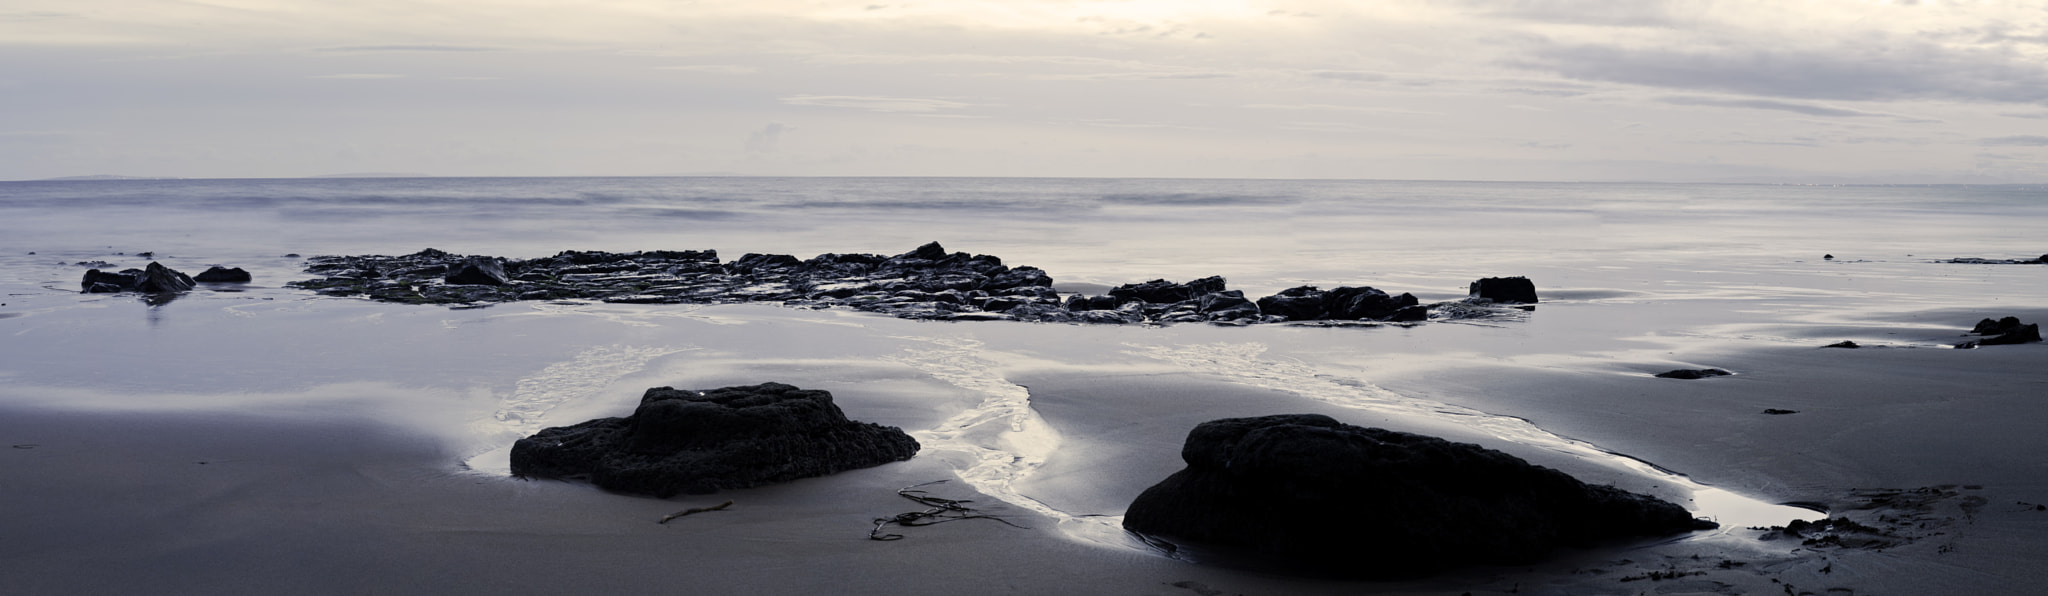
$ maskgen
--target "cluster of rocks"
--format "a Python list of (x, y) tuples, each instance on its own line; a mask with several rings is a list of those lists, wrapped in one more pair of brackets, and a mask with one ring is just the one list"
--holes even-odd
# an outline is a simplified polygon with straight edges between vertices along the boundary
[(1563, 546), (1586, 547), (1606, 540), (1667, 535), (1716, 527), (1672, 503), (1608, 486), (1589, 485), (1556, 470), (1532, 464), (1502, 452), (1433, 437), (1344, 424), (1322, 415), (1301, 414), (1215, 420), (1197, 426), (1189, 435), (1181, 453), (1188, 466), (1140, 494), (1127, 511), (1123, 527), (1190, 551), (1200, 561), (1206, 548), (1227, 557), (1252, 555), (1252, 563), (1323, 574), (1372, 577), (1412, 576), (1468, 564), (1521, 564), (1539, 559)]
[(2030, 259), (2001, 259), (1968, 257), (1954, 258), (1941, 262), (1957, 264), (2048, 264), (2048, 253), (2038, 258)]
[[(459, 255), (431, 249), (404, 256), (322, 256), (309, 259), (308, 272), (323, 276), (287, 284), (329, 295), (367, 297), (375, 300), (422, 304), (474, 305), (523, 300), (585, 299), (619, 303), (732, 303), (771, 301), (793, 306), (843, 307), (921, 320), (1008, 320), (1110, 324), (1204, 322), (1234, 324), (1316, 321), (1406, 322), (1428, 320), (1431, 310), (1410, 294), (1391, 295), (1372, 287), (1297, 287), (1253, 301), (1216, 276), (1180, 283), (1160, 279), (1115, 287), (1103, 295), (1060, 295), (1047, 272), (1031, 266), (1006, 266), (999, 257), (947, 251), (935, 241), (901, 255), (825, 254), (804, 261), (789, 255), (750, 254), (722, 263), (715, 250), (614, 253), (566, 251), (551, 257), (524, 260)], [(1537, 302), (1532, 282), (1518, 278), (1486, 278), (1472, 284), (1474, 302)]]
[(1968, 349), (1988, 345), (2011, 345), (2043, 341), (2038, 324), (2022, 324), (2018, 318), (2009, 316), (1996, 320), (1985, 318), (1976, 324), (1971, 333), (1985, 338), (1956, 344), (1955, 348)]
[(548, 428), (515, 443), (510, 455), (511, 470), (518, 476), (585, 480), (608, 490), (666, 498), (681, 493), (699, 494), (779, 483), (910, 459), (921, 446), (901, 429), (849, 420), (824, 390), (804, 390), (778, 382), (697, 392), (663, 387), (648, 389), (631, 417), (596, 419), (572, 426)]
[(85, 272), (81, 284), (83, 293), (108, 293), (131, 292), (158, 294), (184, 292), (193, 289), (197, 283), (248, 282), (252, 278), (247, 272), (239, 268), (211, 267), (197, 276), (191, 276), (153, 261), (142, 269), (131, 268), (118, 272), (108, 272), (95, 268)]

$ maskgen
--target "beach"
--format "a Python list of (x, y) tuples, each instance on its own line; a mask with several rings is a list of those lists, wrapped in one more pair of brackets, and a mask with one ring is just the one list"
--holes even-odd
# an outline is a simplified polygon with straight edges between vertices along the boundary
[[(2022, 195), (1935, 189), (1941, 208), (1894, 188), (1849, 195), (1728, 185), (1389, 186), (1169, 181), (1142, 195), (1139, 182), (931, 181), (935, 194), (1022, 187), (1004, 200), (938, 209), (879, 203), (873, 182), (749, 183), (854, 199), (804, 212), (723, 201), (728, 215), (705, 219), (706, 195), (744, 183), (684, 180), (666, 194), (580, 203), (531, 201), (583, 183), (548, 179), (522, 201), (481, 199), (502, 217), (443, 226), (434, 219), (466, 208), (463, 182), (444, 182), (437, 201), (391, 201), (381, 182), (340, 182), (227, 210), (181, 203), (235, 186), (10, 188), (1, 299), (0, 442), (6, 471), (0, 566), (16, 593), (622, 593), (1597, 594), (2027, 594), (2048, 579), (2048, 495), (2042, 343), (1953, 349), (1980, 318), (2047, 319), (2048, 265), (1948, 264), (1948, 257), (2033, 258), (2027, 234), (1991, 225), (2036, 208)], [(1115, 527), (1136, 494), (1181, 468), (1181, 441), (1201, 421), (1282, 413), (1321, 413), (1345, 422), (1478, 443), (1598, 483), (1659, 496), (1722, 523), (1717, 531), (1563, 553), (1536, 565), (1468, 568), (1410, 581), (1355, 581), (1283, 575), (1179, 560)], [(315, 254), (407, 254), (425, 247), (530, 259), (566, 249), (772, 251), (804, 258), (824, 252), (902, 253), (926, 241), (1047, 269), (1060, 291), (1096, 293), (1114, 284), (1221, 274), (1251, 297), (1298, 285), (1370, 285), (1431, 303), (1460, 300), (1479, 276), (1529, 275), (1543, 302), (1485, 318), (1367, 326), (1110, 325), (913, 321), (847, 309), (549, 300), (454, 308), (329, 297), (287, 287)], [(924, 445), (915, 459), (780, 485), (664, 499), (613, 494), (572, 482), (512, 478), (503, 457), (513, 440), (545, 428), (629, 413), (648, 387), (703, 389), (774, 381), (829, 392), (850, 418), (902, 428)], [(77, 294), (82, 261), (136, 267), (153, 259), (189, 273), (215, 263), (249, 268), (251, 284), (212, 284), (159, 304), (131, 294)], [(875, 520), (921, 508), (896, 491), (940, 480), (923, 488), (1003, 517), (888, 530), (903, 540), (870, 541)], [(1835, 545), (1769, 534), (1795, 519), (1852, 519), (1875, 532)], [(1646, 192), (1697, 212), (1688, 223), (1611, 199)], [(119, 220), (97, 235), (84, 224), (115, 208), (140, 209), (168, 229)], [(1734, 374), (1693, 380), (1654, 378), (1657, 372), (1707, 367)], [(668, 513), (730, 501), (731, 506), (658, 523)], [(1326, 512), (1271, 511), (1309, 525)], [(1525, 204), (1526, 193), (1592, 198)], [(651, 221), (656, 205), (694, 215)]]

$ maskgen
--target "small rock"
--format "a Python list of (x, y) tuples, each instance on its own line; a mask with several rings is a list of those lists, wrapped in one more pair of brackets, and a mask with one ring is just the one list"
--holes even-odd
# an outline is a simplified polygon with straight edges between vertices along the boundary
[(1686, 369), (1674, 370), (1656, 374), (1655, 376), (1661, 378), (1684, 379), (1698, 379), (1719, 376), (1732, 375), (1729, 371), (1713, 368), (1692, 370)]
[(1769, 415), (1785, 415), (1798, 413), (1798, 411), (1794, 410), (1771, 408), (1766, 408), (1762, 413)]
[(1840, 342), (1823, 346), (1825, 348), (1839, 348), (1856, 349), (1862, 347), (1854, 341), (1845, 340)]
[(193, 278), (196, 282), (223, 283), (248, 282), (252, 280), (252, 275), (240, 268), (224, 268), (214, 265)]
[(1472, 297), (1483, 298), (1502, 303), (1522, 303), (1533, 304), (1539, 302), (1533, 282), (1525, 277), (1518, 276), (1503, 278), (1485, 278), (1472, 282), (1469, 292)]
[(1836, 258), (1831, 254), (1827, 254), (1823, 256), (1824, 260), (1832, 260)]

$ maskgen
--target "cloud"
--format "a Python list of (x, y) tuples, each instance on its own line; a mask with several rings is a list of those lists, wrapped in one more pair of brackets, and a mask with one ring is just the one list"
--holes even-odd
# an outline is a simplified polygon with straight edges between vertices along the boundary
[(1462, 4), (1477, 13), (1498, 18), (1556, 24), (1613, 26), (1660, 27), (1673, 25), (1677, 20), (1674, 3), (1666, 0), (1633, 0), (1622, 2), (1607, 0), (1466, 0)]
[(1379, 73), (1360, 71), (1343, 71), (1321, 70), (1319, 71), (1310, 71), (1306, 73), (1309, 77), (1355, 82), (1378, 82), (1388, 80), (1388, 76)]
[(326, 53), (381, 53), (404, 52), (487, 52), (504, 51), (499, 48), (480, 46), (446, 45), (437, 44), (401, 44), (397, 45), (376, 45), (340, 46), (317, 48), (312, 51)]
[(1977, 144), (1985, 146), (2011, 146), (2034, 147), (2048, 147), (2048, 136), (2031, 135), (1997, 137), (1980, 139)]
[(768, 123), (763, 129), (751, 133), (745, 145), (746, 151), (750, 153), (771, 153), (779, 150), (779, 136), (788, 129), (781, 123)]
[(748, 74), (758, 72), (757, 68), (739, 65), (677, 65), (655, 67), (656, 70), (665, 70), (699, 72), (723, 74)]
[(354, 79), (358, 80), (403, 78), (407, 75), (393, 74), (369, 73), (350, 73), (346, 74), (313, 75), (307, 78), (322, 79)]
[(822, 96), (801, 95), (780, 98), (781, 103), (790, 105), (847, 108), (880, 112), (901, 113), (927, 113), (971, 107), (975, 104), (940, 99), (867, 96)]
[(1757, 45), (1773, 43), (1766, 40), (1690, 48), (1639, 48), (1594, 44), (1570, 45), (1540, 41), (1522, 58), (1506, 60), (1506, 64), (1551, 72), (1572, 80), (1613, 82), (1654, 87), (1727, 92), (1768, 97), (1872, 101), (1927, 99), (2032, 103), (2048, 101), (2048, 67), (2037, 61), (1994, 49), (1955, 49), (1914, 41), (1883, 38), (1845, 41), (1834, 47), (1815, 49), (1758, 49)]
[(1839, 117), (1877, 117), (1890, 115), (1882, 113), (1831, 107), (1816, 104), (1800, 103), (1762, 99), (1723, 99), (1687, 96), (1672, 96), (1658, 99), (1659, 102), (1677, 105), (1723, 107), (1784, 111), (1816, 116)]
[(2031, 119), (2048, 119), (2048, 111), (2043, 111), (2039, 112), (2014, 112), (1998, 113), (1999, 116), (2014, 118)]
[(1316, 111), (1342, 111), (1418, 115), (1440, 115), (1436, 112), (1433, 112), (1373, 106), (1355, 105), (1313, 104), (1249, 104), (1242, 107), (1249, 109), (1273, 110)]

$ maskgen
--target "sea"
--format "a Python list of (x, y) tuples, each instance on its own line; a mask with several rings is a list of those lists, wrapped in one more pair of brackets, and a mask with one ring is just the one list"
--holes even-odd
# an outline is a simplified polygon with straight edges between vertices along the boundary
[[(2048, 290), (2048, 266), (1957, 262), (1953, 259), (2032, 260), (2047, 254), (2048, 186), (1830, 186), (1337, 180), (645, 177), (0, 181), (0, 402), (120, 413), (225, 412), (366, 418), (446, 443), (448, 474), (504, 475), (510, 441), (541, 428), (628, 413), (647, 386), (707, 387), (775, 381), (834, 391), (851, 417), (901, 426), (956, 465), (958, 479), (1011, 505), (1056, 518), (1079, 539), (1126, 547), (1113, 529), (1122, 492), (1084, 489), (1090, 454), (1130, 451), (1113, 439), (1064, 433), (1023, 380), (1117, 374), (1192, 376), (1246, 389), (1247, 401), (1278, 392), (1361, 412), (1361, 418), (1476, 442), (1620, 485), (1658, 486), (1726, 525), (1771, 525), (1797, 514), (1750, 488), (1727, 486), (1605, 447), (1599, 433), (1558, 434), (1537, 417), (1504, 415), (1450, 395), (1390, 390), (1477, 362), (1630, 375), (1712, 364), (1685, 360), (1685, 349), (1859, 342), (1868, 345), (1946, 349), (1970, 316), (2039, 307)], [(921, 323), (865, 313), (758, 305), (625, 305), (572, 301), (511, 303), (473, 309), (375, 303), (288, 288), (313, 255), (409, 254), (423, 249), (527, 259), (569, 250), (716, 250), (720, 255), (853, 253), (898, 254), (929, 243), (1045, 269), (1063, 292), (1100, 293), (1115, 284), (1221, 276), (1253, 298), (1297, 286), (1369, 286), (1433, 303), (1463, 300), (1479, 277), (1528, 276), (1544, 301), (1494, 318), (1379, 327), (1102, 327), (1004, 322)], [(79, 292), (85, 270), (141, 267), (153, 261), (194, 275), (213, 264), (250, 270), (251, 284), (211, 284), (170, 301)]]

